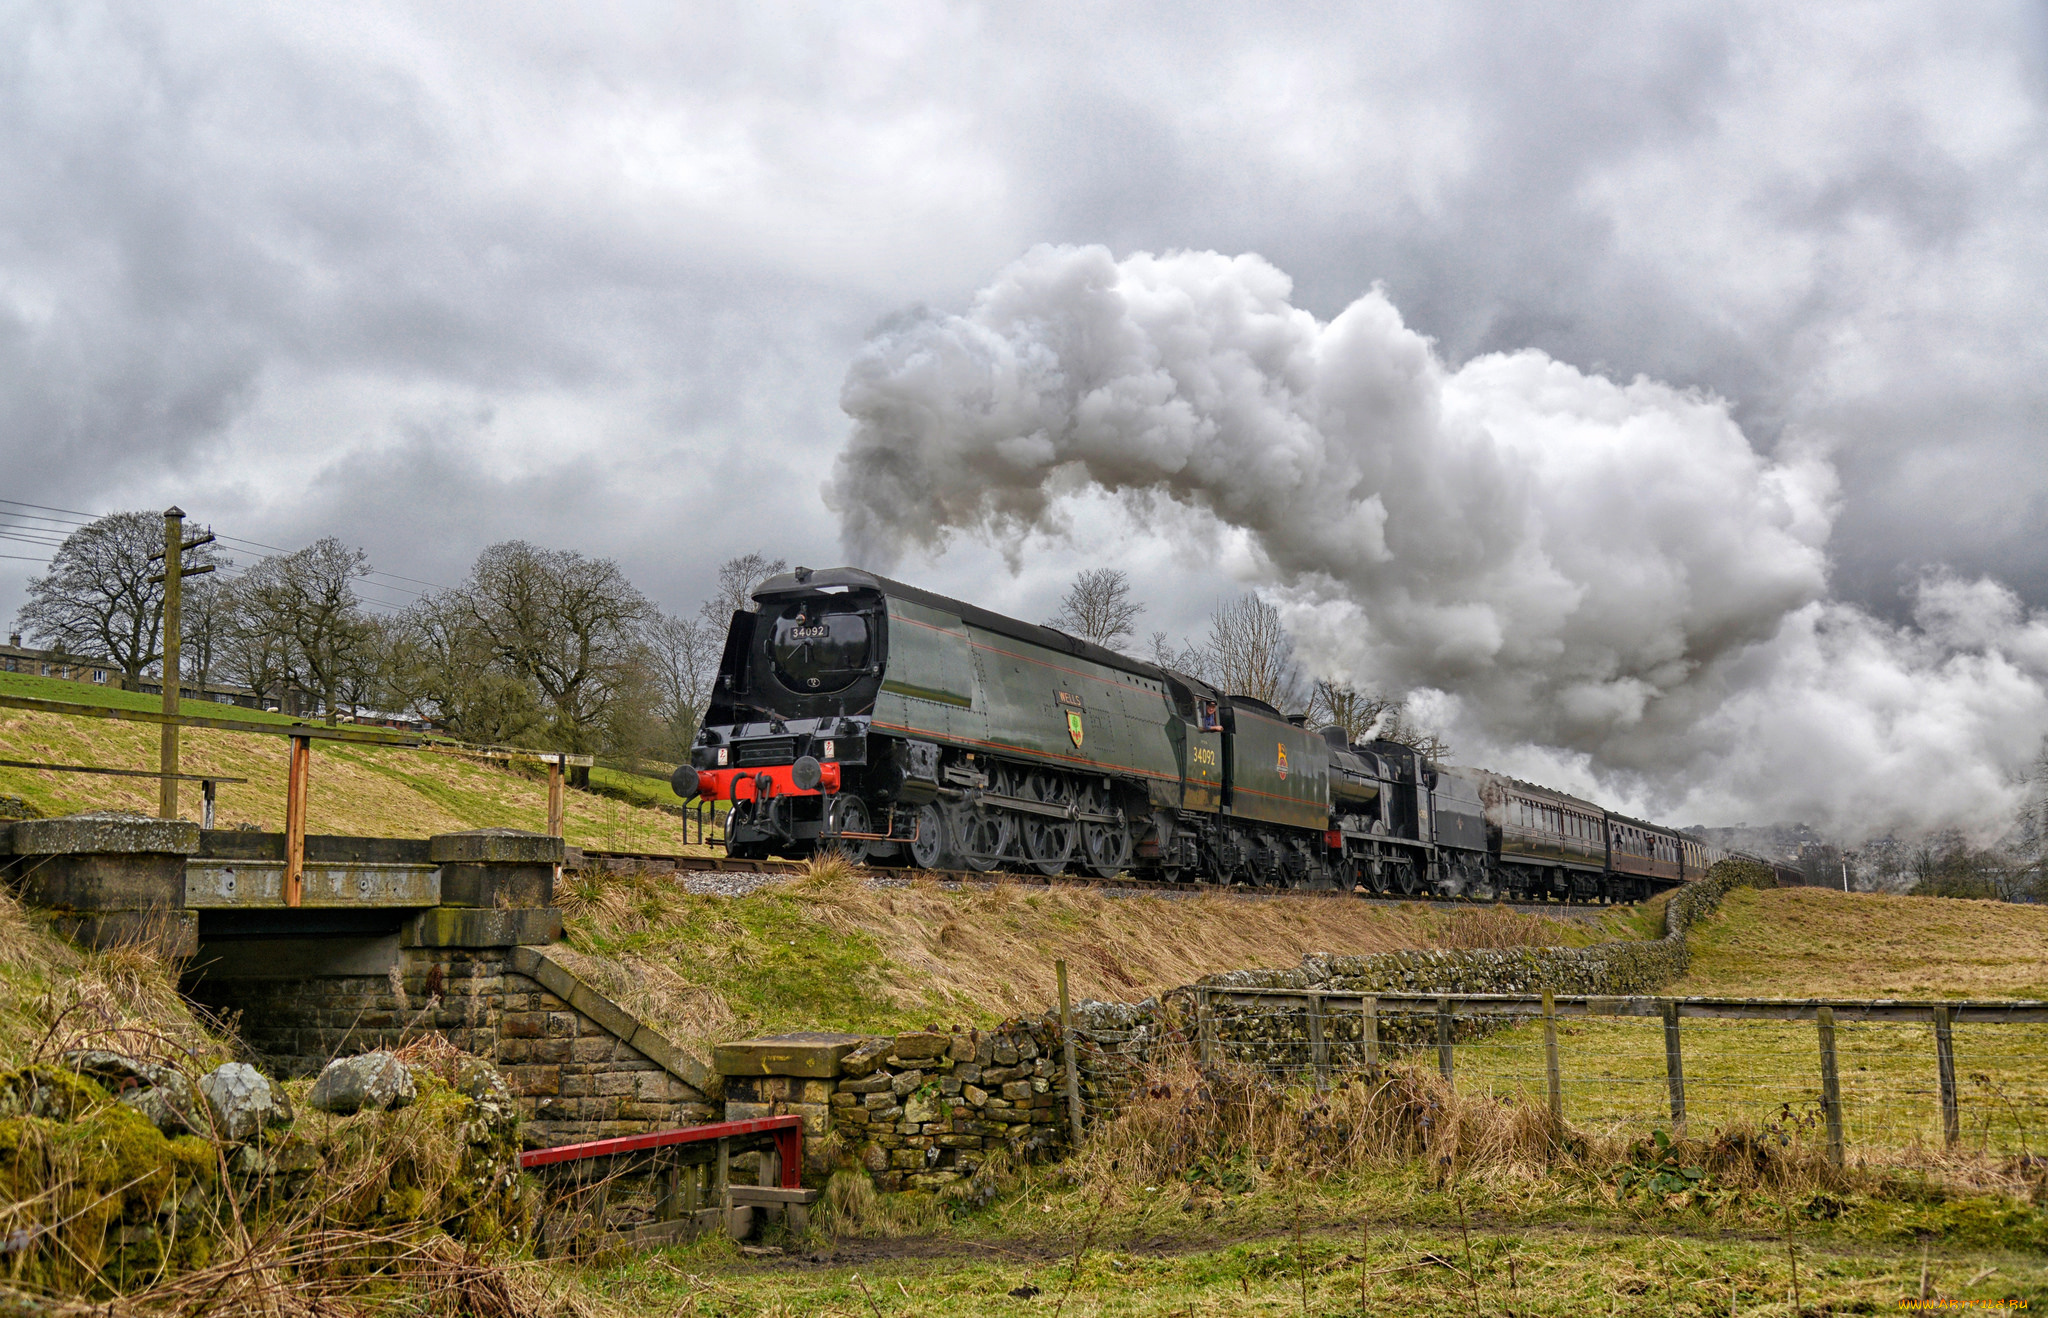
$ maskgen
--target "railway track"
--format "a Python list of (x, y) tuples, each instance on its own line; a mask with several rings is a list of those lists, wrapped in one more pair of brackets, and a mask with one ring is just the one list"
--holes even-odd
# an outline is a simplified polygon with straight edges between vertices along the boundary
[[(1497, 902), (1466, 898), (1356, 892), (1328, 889), (1233, 886), (1127, 878), (1106, 879), (1076, 875), (1041, 875), (998, 870), (940, 870), (914, 871), (906, 868), (864, 866), (859, 871), (874, 877), (908, 880), (913, 873), (928, 874), (943, 882), (981, 884), (1011, 883), (1022, 886), (1065, 887), (1135, 893), (1198, 894), (1331, 900), (1342, 899), (1397, 903), (1409, 902), (1450, 906), (1506, 905), (1513, 909), (1532, 912), (1583, 911), (1609, 909), (1594, 902)], [(785, 860), (759, 860), (571, 848), (565, 868), (581, 872), (596, 870), (623, 873), (642, 871), (715, 874), (796, 875), (806, 871), (805, 862)]]

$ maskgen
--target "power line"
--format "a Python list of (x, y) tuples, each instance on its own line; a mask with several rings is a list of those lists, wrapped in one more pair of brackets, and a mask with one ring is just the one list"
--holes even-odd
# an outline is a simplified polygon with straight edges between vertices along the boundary
[[(446, 585), (373, 569), (366, 575), (384, 579), (380, 587), (426, 599), (424, 592), (410, 590), (388, 583), (403, 582), (442, 591), (453, 589)], [(12, 508), (25, 508), (87, 520), (74, 525), (83, 525), (103, 519), (105, 515), (97, 515), (81, 511), (0, 498), (0, 504)], [(241, 537), (215, 532), (218, 541), (277, 554), (290, 554), (298, 551)], [(12, 528), (0, 522), (0, 539), (25, 540), (23, 536), (6, 534), (10, 531), (57, 533), (54, 528), (26, 526)], [(39, 517), (29, 513), (13, 513), (0, 508), (0, 516), (55, 523), (58, 527), (66, 524), (53, 517)], [(49, 544), (61, 548), (62, 541), (27, 540), (26, 543)]]
[(65, 509), (6, 499), (0, 499), (0, 503), (14, 507), (31, 508), (43, 512), (61, 513), (94, 521), (102, 520), (105, 515), (88, 513), (77, 510)]

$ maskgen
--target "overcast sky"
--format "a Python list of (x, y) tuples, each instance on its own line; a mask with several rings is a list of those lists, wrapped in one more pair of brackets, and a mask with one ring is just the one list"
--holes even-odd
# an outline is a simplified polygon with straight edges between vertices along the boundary
[[(839, 523), (819, 494), (852, 427), (839, 405), (849, 365), (877, 328), (917, 306), (956, 311), (1035, 243), (1258, 254), (1293, 278), (1293, 303), (1327, 319), (1377, 285), (1453, 368), (1489, 351), (1536, 348), (1587, 373), (1721, 395), (1761, 455), (1792, 437), (1827, 449), (1842, 487), (1828, 552), (1835, 594), (1896, 617), (1903, 587), (1931, 564), (1999, 578), (2031, 606), (2047, 605), (2048, 405), (2048, 9), (2040, 5), (865, 5), (843, 23), (808, 5), (0, 4), (0, 497), (95, 512), (176, 504), (231, 535), (291, 547), (330, 532), (362, 545), (386, 573), (453, 584), (483, 545), (512, 536), (611, 556), (670, 609), (692, 608), (714, 563), (746, 549), (817, 564), (840, 560)], [(1084, 508), (1071, 539), (1041, 538), (1012, 577), (995, 551), (968, 541), (905, 576), (1040, 617), (1075, 566), (1114, 555), (1137, 575), (1155, 625), (1184, 630), (1235, 584), (1227, 566), (1144, 539)], [(35, 564), (0, 557), (0, 604), (10, 615)]]

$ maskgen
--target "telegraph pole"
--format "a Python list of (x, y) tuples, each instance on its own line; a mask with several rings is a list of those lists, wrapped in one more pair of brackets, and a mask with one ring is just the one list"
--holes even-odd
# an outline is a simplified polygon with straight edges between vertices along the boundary
[[(165, 537), (163, 582), (165, 588), (162, 627), (162, 711), (173, 718), (178, 714), (181, 689), (180, 652), (181, 626), (182, 510), (174, 505), (164, 513)], [(175, 722), (167, 721), (161, 727), (160, 758), (160, 816), (169, 820), (178, 817), (179, 730)]]
[(170, 717), (161, 727), (160, 756), (160, 816), (167, 819), (178, 818), (179, 730), (175, 718), (180, 713), (181, 675), (181, 580), (183, 575), (200, 575), (214, 570), (211, 564), (185, 572), (182, 561), (183, 553), (215, 540), (211, 531), (188, 543), (182, 539), (184, 512), (174, 505), (164, 512), (165, 533), (164, 548), (150, 557), (164, 559), (164, 571), (157, 579), (165, 586), (162, 628), (162, 712)]

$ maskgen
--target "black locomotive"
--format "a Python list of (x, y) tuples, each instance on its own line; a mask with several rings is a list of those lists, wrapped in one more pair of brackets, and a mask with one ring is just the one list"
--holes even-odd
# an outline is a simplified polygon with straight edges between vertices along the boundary
[(731, 801), (727, 848), (736, 856), (802, 856), (833, 847), (860, 861), (957, 870), (1015, 869), (1252, 885), (1518, 899), (1637, 900), (1698, 875), (1722, 854), (1664, 827), (1614, 814), (1591, 802), (1498, 775), (1438, 764), (1389, 740), (1353, 745), (1336, 726), (1312, 731), (1261, 701), (1217, 690), (1198, 678), (855, 569), (799, 570), (769, 579), (753, 593), (759, 611), (734, 614), (703, 731), (673, 783), (679, 796)]

